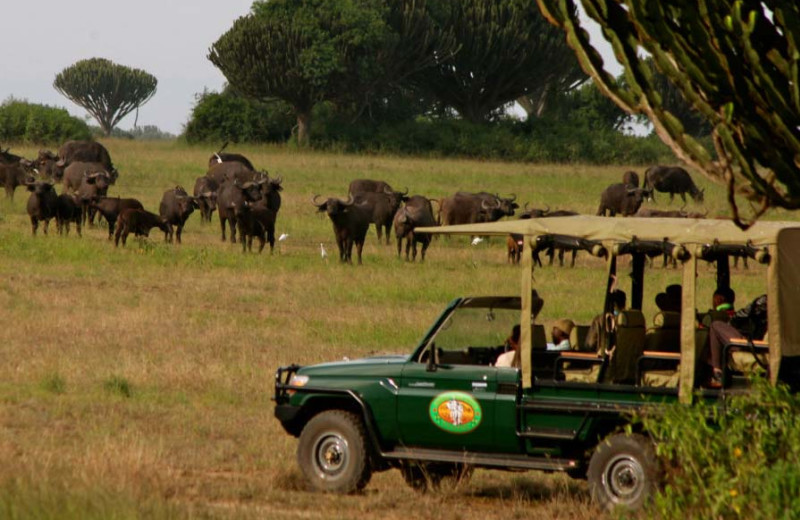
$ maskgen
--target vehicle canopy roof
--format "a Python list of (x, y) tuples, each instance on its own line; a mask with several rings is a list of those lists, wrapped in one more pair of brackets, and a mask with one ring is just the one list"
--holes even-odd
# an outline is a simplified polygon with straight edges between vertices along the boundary
[[(596, 249), (592, 252), (598, 256), (609, 251), (614, 255), (619, 245), (640, 241), (668, 242), (684, 248), (684, 280), (693, 280), (696, 272), (696, 260), (703, 257), (703, 248), (714, 244), (727, 245), (746, 245), (765, 251), (764, 259), (769, 262), (767, 280), (770, 350), (770, 368), (772, 380), (776, 380), (782, 356), (800, 356), (800, 320), (792, 319), (795, 310), (800, 308), (800, 222), (776, 221), (759, 221), (744, 231), (729, 220), (665, 218), (614, 218), (580, 215), (567, 217), (536, 218), (450, 226), (417, 228), (418, 232), (458, 235), (502, 236), (512, 234), (525, 235), (528, 247), (536, 243), (537, 237), (548, 235), (564, 235), (603, 244), (603, 250)], [(695, 290), (684, 287), (684, 309), (696, 309)], [(531, 289), (530, 276), (522, 275), (523, 306)], [(523, 262), (528, 271), (534, 267), (530, 255), (523, 255)], [(687, 329), (694, 326), (687, 312), (682, 327)], [(688, 339), (681, 344), (687, 349), (681, 355), (689, 355), (690, 345)], [(523, 365), (523, 380), (527, 372)], [(692, 389), (684, 389), (682, 384), (682, 394)]]

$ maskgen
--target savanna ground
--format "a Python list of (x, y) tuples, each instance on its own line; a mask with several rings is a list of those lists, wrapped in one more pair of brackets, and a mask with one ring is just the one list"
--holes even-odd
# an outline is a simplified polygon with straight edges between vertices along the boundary
[[(470, 482), (422, 496), (405, 486), (398, 471), (376, 474), (364, 493), (352, 497), (306, 493), (295, 460), (296, 440), (285, 433), (273, 416), (272, 389), (275, 368), (292, 363), (306, 364), (372, 354), (409, 352), (446, 303), (460, 294), (516, 294), (521, 272), (506, 263), (504, 242), (496, 239), (471, 247), (466, 237), (434, 241), (425, 264), (411, 264), (397, 259), (393, 245), (379, 244), (373, 230), (369, 233), (362, 267), (339, 265), (330, 224), (309, 202), (314, 194), (345, 196), (350, 179), (377, 178), (434, 198), (460, 190), (515, 193), (521, 203), (595, 213), (602, 188), (619, 180), (626, 166), (543, 165), (302, 153), (284, 149), (237, 147), (259, 167), (283, 176), (285, 189), (276, 232), (290, 235), (272, 254), (242, 254), (240, 246), (220, 241), (218, 220), (203, 226), (196, 212), (189, 220), (182, 246), (163, 244), (163, 235), (155, 229), (148, 241), (129, 240), (127, 248), (114, 249), (102, 227), (85, 230), (83, 238), (57, 236), (52, 222), (50, 235), (32, 237), (25, 209), (27, 192), (18, 188), (14, 202), (0, 201), (0, 515), (6, 518), (438, 518), (596, 518), (602, 514), (590, 505), (585, 483), (562, 475), (477, 471)], [(179, 184), (191, 191), (196, 177), (203, 174), (212, 149), (168, 143), (109, 141), (107, 145), (122, 175), (109, 194), (136, 197), (154, 212), (164, 191)], [(582, 254), (575, 269), (546, 267), (536, 272), (536, 285), (546, 302), (542, 316), (546, 323), (565, 315), (586, 324), (601, 307), (603, 285), (602, 262)], [(763, 267), (735, 272), (740, 304), (763, 292)], [(646, 300), (681, 277), (676, 269), (651, 269)], [(723, 189), (697, 178), (705, 192), (710, 215), (726, 212)], [(706, 268), (701, 277), (700, 301), (710, 301), (713, 273)], [(36, 150), (19, 145), (13, 151), (32, 157)], [(320, 242), (332, 256), (326, 261), (320, 257)], [(662, 195), (655, 206), (666, 207), (668, 198)], [(652, 316), (656, 307), (648, 303), (644, 313)]]

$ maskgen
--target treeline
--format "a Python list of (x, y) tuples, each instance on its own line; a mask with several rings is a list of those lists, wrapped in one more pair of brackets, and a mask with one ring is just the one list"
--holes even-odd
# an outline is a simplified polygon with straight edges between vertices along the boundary
[[(285, 142), (351, 151), (496, 158), (537, 161), (573, 161), (651, 163), (672, 155), (657, 139), (622, 135), (627, 116), (586, 82), (586, 77), (560, 31), (551, 26), (533, 5), (521, 0), (272, 0), (254, 2), (251, 14), (241, 18), (213, 44), (208, 58), (224, 73), (230, 85), (221, 93), (202, 92), (184, 132), (188, 142)], [(526, 111), (524, 121), (508, 114), (515, 103)]]
[(74, 139), (82, 140), (90, 138), (92, 134), (90, 128), (84, 121), (69, 114), (66, 109), (31, 103), (23, 100), (9, 99), (0, 104), (0, 142), (26, 142), (36, 144), (60, 143), (67, 140)]

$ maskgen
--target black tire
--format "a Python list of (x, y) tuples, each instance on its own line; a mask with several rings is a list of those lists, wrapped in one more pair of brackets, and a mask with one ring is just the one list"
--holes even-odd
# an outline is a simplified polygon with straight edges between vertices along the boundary
[(363, 425), (359, 417), (352, 413), (341, 410), (329, 410), (321, 413), (312, 418), (305, 426), (300, 434), (297, 456), (299, 465), (310, 486), (313, 490), (345, 494), (355, 492), (364, 488), (370, 480), (371, 470), (368, 458), (366, 437)]
[(463, 464), (437, 463), (424, 463), (406, 462), (401, 467), (401, 473), (406, 483), (413, 489), (417, 491), (422, 492), (438, 490), (443, 480), (447, 479), (451, 481), (456, 485), (467, 482), (471, 477), (473, 471), (473, 467)]
[(590, 491), (593, 500), (602, 507), (610, 510), (619, 507), (634, 511), (640, 509), (656, 491), (661, 481), (661, 470), (652, 441), (643, 435), (635, 434), (616, 434), (608, 437), (599, 444), (590, 460), (587, 475)]

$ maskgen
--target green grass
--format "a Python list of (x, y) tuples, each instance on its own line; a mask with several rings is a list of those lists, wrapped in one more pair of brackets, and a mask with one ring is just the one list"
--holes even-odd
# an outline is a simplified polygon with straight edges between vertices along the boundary
[[(205, 517), (246, 518), (484, 518), (596, 518), (583, 485), (566, 477), (478, 471), (470, 483), (439, 494), (419, 496), (404, 486), (398, 471), (377, 474), (363, 495), (343, 497), (305, 493), (294, 458), (295, 442), (272, 416), (271, 392), (275, 367), (292, 363), (306, 364), (377, 353), (408, 353), (448, 301), (459, 295), (517, 294), (521, 271), (507, 264), (504, 241), (495, 239), (472, 247), (466, 238), (438, 239), (432, 245), (425, 265), (404, 263), (370, 231), (361, 268), (320, 259), (319, 242), (335, 251), (330, 222), (309, 203), (313, 194), (344, 196), (352, 178), (377, 178), (434, 198), (460, 190), (516, 193), (519, 202), (594, 213), (602, 188), (619, 179), (628, 166), (541, 165), (304, 153), (281, 148), (244, 147), (233, 151), (246, 153), (257, 166), (283, 176), (285, 189), (276, 232), (291, 235), (272, 255), (242, 254), (240, 246), (220, 242), (218, 221), (204, 226), (195, 214), (189, 219), (182, 246), (164, 244), (160, 233), (115, 249), (102, 228), (88, 229), (83, 236), (32, 235), (25, 211), (26, 192), (18, 189), (14, 202), (0, 201), (0, 434), (0, 518)], [(108, 141), (108, 147), (122, 175), (110, 193), (139, 198), (149, 210), (157, 210), (162, 192), (179, 184), (191, 191), (196, 177), (204, 174), (211, 150), (164, 142)], [(602, 304), (603, 262), (582, 254), (575, 269), (546, 267), (535, 272), (535, 285), (546, 302), (541, 317), (546, 324), (565, 316), (587, 324)], [(763, 292), (764, 267), (735, 271), (733, 282), (742, 303)], [(678, 269), (648, 270), (645, 314), (654, 315), (653, 297), (668, 284), (681, 281)], [(726, 212), (724, 190), (699, 179), (711, 216)], [(699, 279), (700, 302), (710, 301), (714, 272), (703, 266)], [(16, 147), (14, 151), (32, 157), (34, 148)]]

